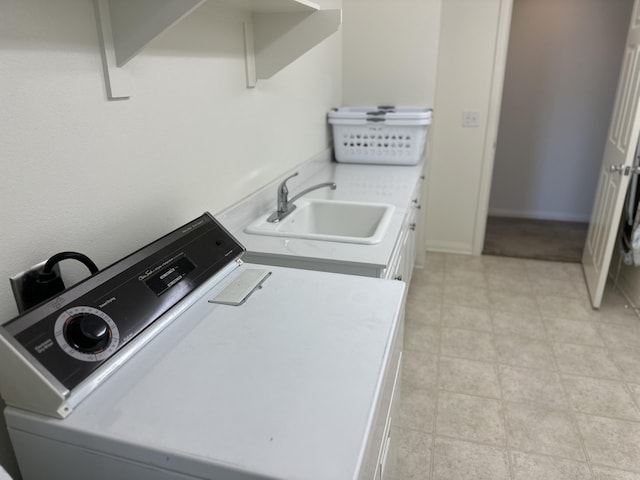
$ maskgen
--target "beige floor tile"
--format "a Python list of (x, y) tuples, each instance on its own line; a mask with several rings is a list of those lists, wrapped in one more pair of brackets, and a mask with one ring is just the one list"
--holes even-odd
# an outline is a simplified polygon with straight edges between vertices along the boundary
[(541, 277), (560, 280), (569, 280), (571, 277), (564, 264), (560, 262), (554, 262), (534, 260), (530, 260), (525, 263), (527, 274), (528, 272), (529, 277)]
[(500, 397), (500, 388), (495, 364), (447, 357), (441, 357), (440, 361), (439, 380), (439, 388), (446, 391), (498, 398)]
[(562, 267), (572, 278), (580, 280), (584, 285), (584, 277), (583, 268), (581, 263), (576, 263), (562, 262)]
[(434, 479), (469, 480), (510, 480), (507, 452), (505, 448), (482, 445), (461, 441), (437, 437), (435, 444)]
[(591, 302), (590, 295), (585, 282), (584, 277), (581, 273), (580, 278), (575, 278), (570, 281), (573, 285), (576, 290), (579, 294), (578, 298), (582, 300), (587, 308), (591, 308)]
[(431, 292), (423, 294), (419, 297), (411, 295), (411, 292), (408, 293), (407, 300), (417, 301), (416, 300), (420, 301), (424, 303), (438, 304), (438, 305), (442, 304), (444, 287), (442, 285), (441, 291), (437, 292), (429, 291)]
[(462, 329), (442, 328), (440, 351), (441, 355), (450, 356), (475, 360), (493, 361), (496, 357), (496, 353), (493, 345), (492, 334), (488, 333)]
[(493, 311), (501, 311), (517, 313), (527, 312), (528, 313), (533, 313), (537, 312), (537, 305), (534, 297), (528, 294), (490, 290), (489, 293), (490, 306)]
[(487, 283), (484, 271), (480, 270), (469, 270), (459, 268), (455, 269), (446, 269), (444, 280), (445, 285), (463, 286), (468, 287), (486, 289), (487, 287)]
[(439, 271), (443, 272), (445, 268), (446, 258), (446, 254), (442, 253), (432, 252), (427, 252), (425, 256), (425, 264), (423, 269), (417, 269), (415, 270), (435, 271)]
[(637, 407), (640, 408), (640, 385), (632, 384), (626, 384), (629, 389)]
[(611, 351), (610, 355), (614, 362), (619, 368), (623, 379), (629, 382), (640, 384), (640, 351), (637, 349), (617, 349)]
[(605, 467), (596, 466), (593, 468), (595, 476), (595, 480), (640, 480), (640, 474), (625, 471), (617, 470)]
[(531, 285), (531, 293), (541, 296), (559, 296), (583, 300), (584, 296), (584, 292), (579, 290), (573, 283), (567, 279), (559, 279), (533, 275), (529, 275), (529, 282)]
[(414, 302), (419, 301), (425, 303), (441, 304), (444, 292), (444, 283), (437, 283), (425, 285), (415, 285), (413, 279), (407, 297), (407, 299)]
[(555, 353), (559, 368), (562, 373), (594, 377), (617, 380), (621, 378), (621, 373), (610, 357), (607, 349), (599, 347), (558, 343), (552, 343)]
[(492, 270), (488, 268), (485, 274), (487, 281), (487, 285), (490, 290), (505, 292), (511, 292), (523, 294), (531, 294), (531, 286), (526, 276), (523, 274), (522, 267), (509, 270)]
[(438, 406), (436, 424), (436, 430), (438, 434), (459, 439), (480, 442), (495, 445), (505, 445), (505, 432), (501, 412), (501, 402), (497, 400), (447, 392), (440, 392), (438, 398)]
[(580, 430), (584, 439), (585, 444), (591, 460), (595, 464), (640, 472), (640, 423), (579, 414), (577, 417)]
[(431, 270), (427, 268), (414, 268), (411, 274), (411, 286), (415, 285), (417, 287), (425, 287), (426, 285), (439, 284), (444, 284), (444, 268), (441, 270)]
[(438, 346), (440, 335), (440, 328), (428, 324), (421, 321), (414, 321), (410, 318), (405, 322), (404, 350), (418, 350), (436, 354), (438, 353)]
[(403, 390), (407, 384), (418, 388), (429, 389), (437, 389), (437, 371), (438, 359), (437, 355), (419, 351), (404, 351), (402, 358), (402, 368), (401, 387)]
[(598, 329), (606, 345), (614, 349), (629, 348), (633, 349), (636, 348), (640, 349), (640, 324), (629, 325), (607, 324), (599, 324)]
[(559, 375), (555, 372), (540, 370), (534, 370), (516, 367), (501, 365), (499, 368), (500, 379), (503, 395), (506, 401), (525, 403), (533, 403), (545, 405), (556, 408), (565, 409), (569, 406), (561, 383)]
[[(607, 285), (600, 310), (592, 310), (580, 265), (497, 257), (438, 254), (427, 254), (425, 269), (415, 269), (406, 309), (405, 347), (400, 403), (394, 430), (399, 459), (396, 480), (429, 480), (432, 456), (432, 435), (436, 434), (432, 480), (481, 480), (485, 478), (519, 480), (640, 480), (640, 319), (627, 305), (626, 299), (611, 285)], [(512, 479), (506, 454), (506, 436), (511, 452)], [(588, 471), (583, 444), (587, 449), (594, 476)]]
[(514, 476), (514, 480), (591, 480), (592, 476), (587, 463), (520, 452), (512, 452), (512, 461)]
[(490, 311), (487, 309), (483, 309), (454, 305), (442, 305), (442, 323), (444, 327), (453, 328), (461, 328), (473, 330), (487, 331), (492, 332), (492, 325)]
[(546, 339), (546, 332), (539, 316), (534, 314), (528, 314), (526, 309), (519, 313), (503, 312), (493, 312), (492, 317), (495, 334), (508, 334), (521, 336), (534, 339), (542, 340)]
[(551, 317), (564, 318), (578, 320), (587, 320), (591, 319), (591, 309), (583, 300), (559, 296), (541, 295), (536, 295), (536, 298), (539, 310), (543, 317)]
[(488, 308), (490, 303), (487, 290), (476, 288), (449, 284), (445, 284), (443, 298), (443, 304), (458, 305), (480, 308)]
[(574, 320), (559, 318), (543, 318), (542, 321), (545, 326), (550, 339), (555, 342), (587, 345), (604, 346), (604, 342), (597, 329), (595, 324), (591, 322), (580, 320)]
[(640, 420), (640, 413), (624, 384), (619, 382), (581, 377), (563, 375), (562, 380), (569, 399), (574, 409), (584, 413), (630, 420)]
[(441, 325), (441, 312), (442, 306), (438, 303), (427, 302), (410, 298), (408, 298), (406, 303), (405, 312), (405, 318), (407, 323), (412, 321), (423, 323), (428, 325), (437, 326)]
[(445, 254), (445, 270), (449, 271), (457, 269), (484, 271), (484, 262), (482, 256), (467, 255), (459, 254)]
[(510, 445), (513, 449), (525, 452), (559, 456), (565, 458), (582, 461), (586, 460), (582, 448), (579, 435), (570, 413), (566, 411), (554, 409), (540, 405), (531, 405), (507, 403), (507, 429)]
[(518, 272), (522, 278), (526, 280), (526, 275), (523, 274), (526, 272), (526, 264), (527, 260), (518, 258), (487, 255), (482, 256), (484, 266), (486, 272)]
[(396, 425), (400, 427), (404, 427), (422, 431), (428, 433), (433, 431), (436, 397), (436, 392), (431, 389), (427, 389), (416, 387), (410, 384), (401, 385), (400, 404)]
[(444, 282), (444, 267), (440, 270), (433, 270), (426, 268), (414, 268), (412, 273), (411, 280), (411, 286), (421, 287), (422, 288), (428, 285), (442, 285)]
[(428, 434), (419, 431), (401, 428), (395, 428), (391, 435), (396, 437), (397, 445), (397, 449), (396, 480), (429, 480), (431, 464), (432, 436)]
[(513, 335), (495, 335), (495, 341), (499, 362), (508, 365), (551, 370), (555, 370), (556, 368), (553, 358), (553, 352), (549, 343), (545, 341), (536, 340), (525, 337)]
[(433, 284), (442, 284), (444, 281), (444, 268), (435, 270), (428, 268), (414, 268), (412, 275), (412, 285), (422, 286)]

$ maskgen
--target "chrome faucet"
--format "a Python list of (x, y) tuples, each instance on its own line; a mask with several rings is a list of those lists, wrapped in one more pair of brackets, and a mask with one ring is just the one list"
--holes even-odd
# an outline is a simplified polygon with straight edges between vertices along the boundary
[(267, 221), (271, 223), (276, 223), (282, 220), (296, 209), (294, 202), (302, 196), (314, 190), (321, 188), (328, 187), (332, 190), (336, 189), (336, 184), (332, 182), (321, 183), (307, 188), (290, 199), (288, 197), (289, 191), (286, 184), (288, 180), (298, 175), (298, 171), (282, 181), (278, 187), (277, 198), (277, 210), (268, 217)]

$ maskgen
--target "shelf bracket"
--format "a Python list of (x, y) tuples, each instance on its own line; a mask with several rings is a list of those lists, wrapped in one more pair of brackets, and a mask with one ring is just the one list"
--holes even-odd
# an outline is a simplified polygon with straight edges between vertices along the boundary
[(243, 26), (245, 56), (246, 80), (247, 88), (255, 88), (257, 82), (256, 69), (256, 63), (253, 32), (253, 24), (244, 21)]
[(244, 24), (245, 36), (245, 49), (247, 69), (247, 87), (254, 87), (257, 80), (269, 78), (337, 31), (341, 23), (341, 9), (322, 10), (311, 13), (290, 12), (286, 13), (264, 13), (254, 12), (252, 16), (252, 30), (248, 24)]
[(94, 0), (94, 6), (98, 28), (108, 98), (112, 100), (128, 98), (129, 84), (122, 67), (145, 47), (149, 42), (181, 20), (199, 6), (207, 0)]
[(102, 59), (102, 64), (105, 81), (107, 96), (108, 100), (124, 100), (129, 99), (130, 78), (127, 71), (117, 67), (113, 35), (111, 27), (111, 23), (108, 0), (94, 0), (94, 6)]

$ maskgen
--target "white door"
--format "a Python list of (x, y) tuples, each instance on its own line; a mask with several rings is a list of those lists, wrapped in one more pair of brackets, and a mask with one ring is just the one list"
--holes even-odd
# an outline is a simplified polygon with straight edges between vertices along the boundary
[(640, 128), (639, 102), (640, 94), (640, 0), (635, 0), (633, 10), (631, 23), (627, 39), (614, 108), (603, 158), (597, 190), (586, 242), (582, 258), (582, 263), (593, 308), (599, 308), (601, 303), (613, 251), (616, 247), (618, 227), (630, 176), (630, 170), (634, 156)]

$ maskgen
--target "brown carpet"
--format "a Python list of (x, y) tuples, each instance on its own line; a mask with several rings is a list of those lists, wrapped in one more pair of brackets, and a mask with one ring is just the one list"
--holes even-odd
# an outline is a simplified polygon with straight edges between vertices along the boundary
[(580, 262), (588, 228), (588, 223), (567, 222), (497, 217), (488, 217), (483, 254), (554, 261), (573, 262)]

